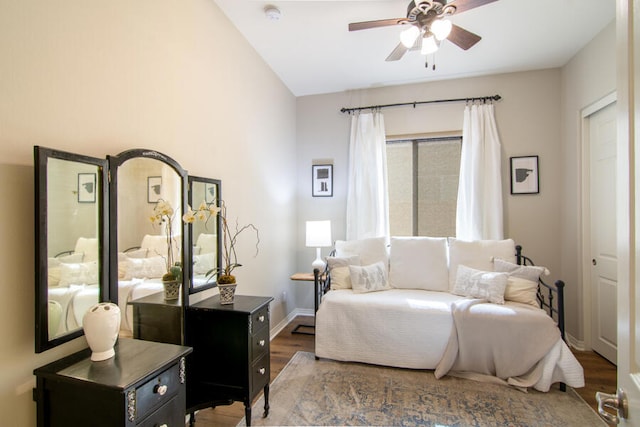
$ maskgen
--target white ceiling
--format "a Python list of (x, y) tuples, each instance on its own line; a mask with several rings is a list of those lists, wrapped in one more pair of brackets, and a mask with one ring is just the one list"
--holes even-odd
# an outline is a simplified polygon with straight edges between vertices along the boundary
[[(437, 69), (425, 68), (425, 57), (416, 51), (409, 52), (398, 62), (384, 62), (399, 41), (400, 26), (380, 28), (349, 32), (348, 23), (353, 22), (405, 17), (409, 0), (272, 0), (213, 0), (221, 9), (296, 97), (300, 96), (374, 87), (510, 72), (558, 67), (564, 64), (615, 18), (615, 0), (501, 0), (452, 16), (453, 23), (481, 36), (482, 40), (468, 51), (464, 51), (448, 41), (444, 42), (435, 57)], [(267, 19), (263, 9), (268, 5), (275, 5), (281, 12), (281, 19), (276, 21)]]

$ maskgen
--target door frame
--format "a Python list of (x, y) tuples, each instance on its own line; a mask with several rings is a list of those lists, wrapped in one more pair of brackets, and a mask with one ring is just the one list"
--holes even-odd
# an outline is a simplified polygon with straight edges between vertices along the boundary
[(590, 199), (590, 177), (590, 147), (589, 116), (617, 102), (617, 92), (613, 91), (584, 108), (580, 111), (581, 149), (581, 175), (580, 179), (581, 203), (581, 249), (579, 270), (581, 275), (579, 279), (582, 284), (583, 342), (570, 337), (568, 339), (573, 346), (580, 350), (592, 350), (592, 309), (591, 258), (591, 222)]

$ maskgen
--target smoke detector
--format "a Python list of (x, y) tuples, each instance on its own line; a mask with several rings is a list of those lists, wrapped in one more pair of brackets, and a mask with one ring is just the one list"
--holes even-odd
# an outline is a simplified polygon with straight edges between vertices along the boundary
[(267, 18), (271, 21), (276, 21), (280, 20), (282, 15), (280, 11), (277, 7), (270, 5), (265, 7), (264, 11)]

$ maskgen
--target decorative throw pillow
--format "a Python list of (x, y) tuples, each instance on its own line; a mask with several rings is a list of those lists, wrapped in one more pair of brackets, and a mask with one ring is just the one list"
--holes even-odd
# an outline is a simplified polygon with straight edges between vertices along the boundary
[(459, 265), (463, 265), (483, 271), (494, 271), (493, 258), (500, 258), (515, 263), (516, 257), (515, 243), (512, 239), (500, 240), (488, 240), (464, 241), (449, 237), (449, 289), (453, 289), (456, 278), (457, 269)]
[(349, 268), (350, 265), (360, 265), (360, 260), (358, 256), (354, 256), (343, 258), (335, 257), (326, 257), (331, 279), (331, 289), (335, 290), (342, 289), (351, 289), (352, 285)]
[(124, 255), (130, 258), (135, 258), (137, 259), (142, 258), (146, 258), (148, 254), (149, 250), (145, 248), (137, 248), (139, 249), (134, 249), (124, 252)]
[(436, 291), (449, 291), (448, 275), (447, 238), (419, 237), (391, 237), (389, 280), (391, 286), (395, 288), (408, 289), (420, 289)]
[(358, 266), (350, 265), (349, 268), (353, 290), (354, 293), (361, 293), (386, 290), (390, 289), (388, 282), (387, 271), (384, 262), (377, 262), (377, 263), (365, 266)]
[(537, 297), (538, 282), (525, 279), (509, 275), (504, 295), (504, 300), (528, 304), (540, 308)]
[(85, 284), (98, 284), (98, 265), (96, 260), (91, 262), (71, 264), (67, 263), (60, 263), (60, 275), (59, 286), (65, 286)]
[(128, 258), (125, 264), (126, 268), (123, 280), (131, 280), (134, 278), (161, 278), (166, 271), (165, 259), (159, 256), (138, 259), (136, 258)]
[(388, 262), (388, 256), (386, 246), (386, 239), (383, 237), (378, 237), (376, 238), (369, 238), (358, 240), (343, 241), (339, 240), (336, 241), (335, 246), (336, 251), (335, 256), (342, 258), (352, 256), (359, 256), (362, 265), (368, 265), (382, 261), (386, 266)]
[(508, 275), (501, 272), (491, 272), (478, 270), (459, 264), (457, 272), (455, 284), (452, 293), (463, 296), (468, 297), (485, 299), (493, 303), (504, 304), (504, 297)]
[(195, 274), (203, 275), (214, 269), (216, 265), (215, 253), (206, 253), (199, 255), (193, 255), (193, 270)]
[(494, 270), (500, 272), (505, 272), (509, 274), (509, 276), (516, 277), (529, 280), (537, 283), (541, 275), (546, 273), (547, 269), (541, 266), (525, 266), (512, 263), (499, 258), (494, 258)]

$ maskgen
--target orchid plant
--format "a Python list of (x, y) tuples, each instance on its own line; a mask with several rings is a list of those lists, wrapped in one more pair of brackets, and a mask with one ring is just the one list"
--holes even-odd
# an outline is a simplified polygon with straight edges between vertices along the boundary
[(167, 246), (167, 256), (164, 257), (166, 265), (166, 272), (161, 279), (164, 281), (171, 281), (180, 280), (182, 276), (182, 271), (181, 264), (175, 261), (174, 246), (174, 239), (172, 225), (173, 219), (175, 215), (175, 211), (169, 202), (161, 199), (156, 204), (149, 218), (153, 226), (164, 227)]
[(223, 247), (222, 249), (223, 267), (218, 267), (208, 272), (207, 276), (218, 275), (218, 284), (229, 284), (236, 283), (236, 278), (232, 273), (235, 268), (243, 266), (237, 262), (236, 244), (239, 236), (243, 231), (250, 229), (254, 231), (256, 236), (256, 252), (254, 256), (257, 256), (260, 239), (257, 227), (250, 223), (243, 226), (239, 226), (237, 218), (233, 231), (228, 223), (226, 205), (222, 200), (219, 207), (214, 203), (207, 204), (204, 200), (195, 211), (189, 206), (187, 211), (183, 217), (183, 221), (187, 223), (194, 223), (196, 220), (205, 222), (205, 226), (211, 218), (219, 217), (223, 235)]

